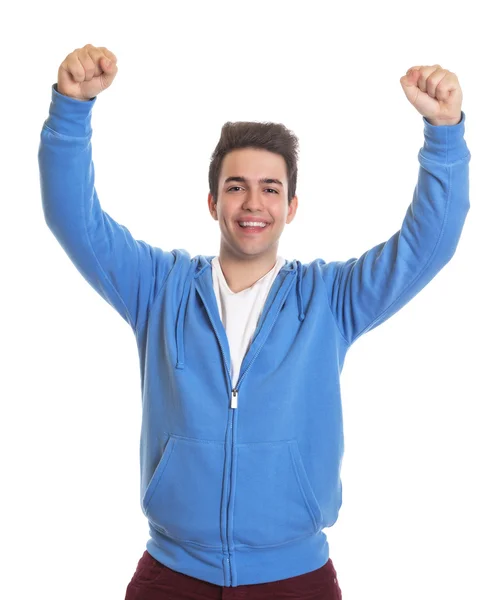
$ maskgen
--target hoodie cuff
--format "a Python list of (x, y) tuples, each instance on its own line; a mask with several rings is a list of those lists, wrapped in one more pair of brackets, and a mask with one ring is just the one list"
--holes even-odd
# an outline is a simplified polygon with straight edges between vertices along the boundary
[(49, 109), (49, 116), (45, 122), (48, 127), (59, 134), (76, 137), (86, 137), (91, 136), (92, 132), (91, 123), (91, 112), (96, 100), (96, 96), (86, 101), (75, 99), (62, 94), (57, 91), (57, 83), (52, 85), (52, 94), (51, 103)]
[(462, 115), (459, 123), (455, 125), (445, 125), (435, 126), (429, 123), (427, 119), (423, 116), (424, 128), (424, 145), (420, 152), (427, 159), (446, 164), (451, 164), (465, 158), (470, 154), (464, 138), (465, 128), (465, 112), (461, 111)]

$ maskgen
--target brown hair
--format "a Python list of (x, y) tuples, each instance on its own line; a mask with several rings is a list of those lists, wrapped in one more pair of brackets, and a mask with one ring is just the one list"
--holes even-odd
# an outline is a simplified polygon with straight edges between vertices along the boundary
[(209, 169), (209, 191), (217, 203), (219, 178), (223, 159), (232, 150), (249, 147), (267, 150), (279, 154), (284, 158), (287, 170), (288, 186), (288, 203), (290, 204), (293, 197), (295, 196), (298, 170), (297, 166), (299, 146), (298, 139), (293, 132), (286, 128), (283, 124), (268, 122), (248, 122), (244, 121), (232, 122), (228, 121), (223, 125), (218, 143), (211, 157)]

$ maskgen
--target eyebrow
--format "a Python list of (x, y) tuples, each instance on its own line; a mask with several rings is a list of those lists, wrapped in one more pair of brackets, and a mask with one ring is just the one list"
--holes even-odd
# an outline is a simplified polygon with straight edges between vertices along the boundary
[[(262, 178), (257, 181), (261, 184), (278, 184), (283, 187), (283, 185), (281, 181), (277, 179), (271, 178)], [(239, 176), (231, 176), (227, 178), (226, 179), (224, 183), (226, 183), (225, 184), (232, 181), (236, 182), (247, 183), (247, 179), (245, 177)]]

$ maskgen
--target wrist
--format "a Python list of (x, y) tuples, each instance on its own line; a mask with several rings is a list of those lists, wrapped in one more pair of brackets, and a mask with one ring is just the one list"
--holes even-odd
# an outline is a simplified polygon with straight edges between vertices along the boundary
[(428, 119), (427, 117), (427, 120), (431, 125), (436, 126), (451, 126), (456, 125), (460, 123), (462, 119), (462, 113), (461, 116), (458, 118), (446, 120)]

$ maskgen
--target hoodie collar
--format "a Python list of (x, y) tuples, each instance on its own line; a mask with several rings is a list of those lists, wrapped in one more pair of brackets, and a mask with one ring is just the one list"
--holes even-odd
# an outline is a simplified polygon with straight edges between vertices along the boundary
[[(186, 308), (190, 297), (194, 281), (200, 277), (206, 269), (209, 269), (210, 278), (209, 283), (212, 288), (212, 267), (211, 262), (214, 256), (207, 256), (199, 255), (191, 259), (188, 269), (182, 294), (176, 326), (176, 330), (175, 335), (177, 360), (176, 365), (176, 369), (184, 369), (185, 365), (184, 350), (184, 333)], [(298, 312), (298, 317), (301, 322), (305, 319), (305, 313), (303, 309), (302, 289), (303, 269), (302, 263), (297, 260), (290, 261), (286, 260), (275, 280), (269, 294), (259, 322), (259, 327), (262, 323), (264, 315), (269, 309), (280, 292), (286, 296), (289, 290), (289, 285), (282, 290), (280, 283), (282, 279), (285, 280), (287, 275), (296, 279), (296, 288)], [(273, 294), (270, 292), (277, 290)]]

